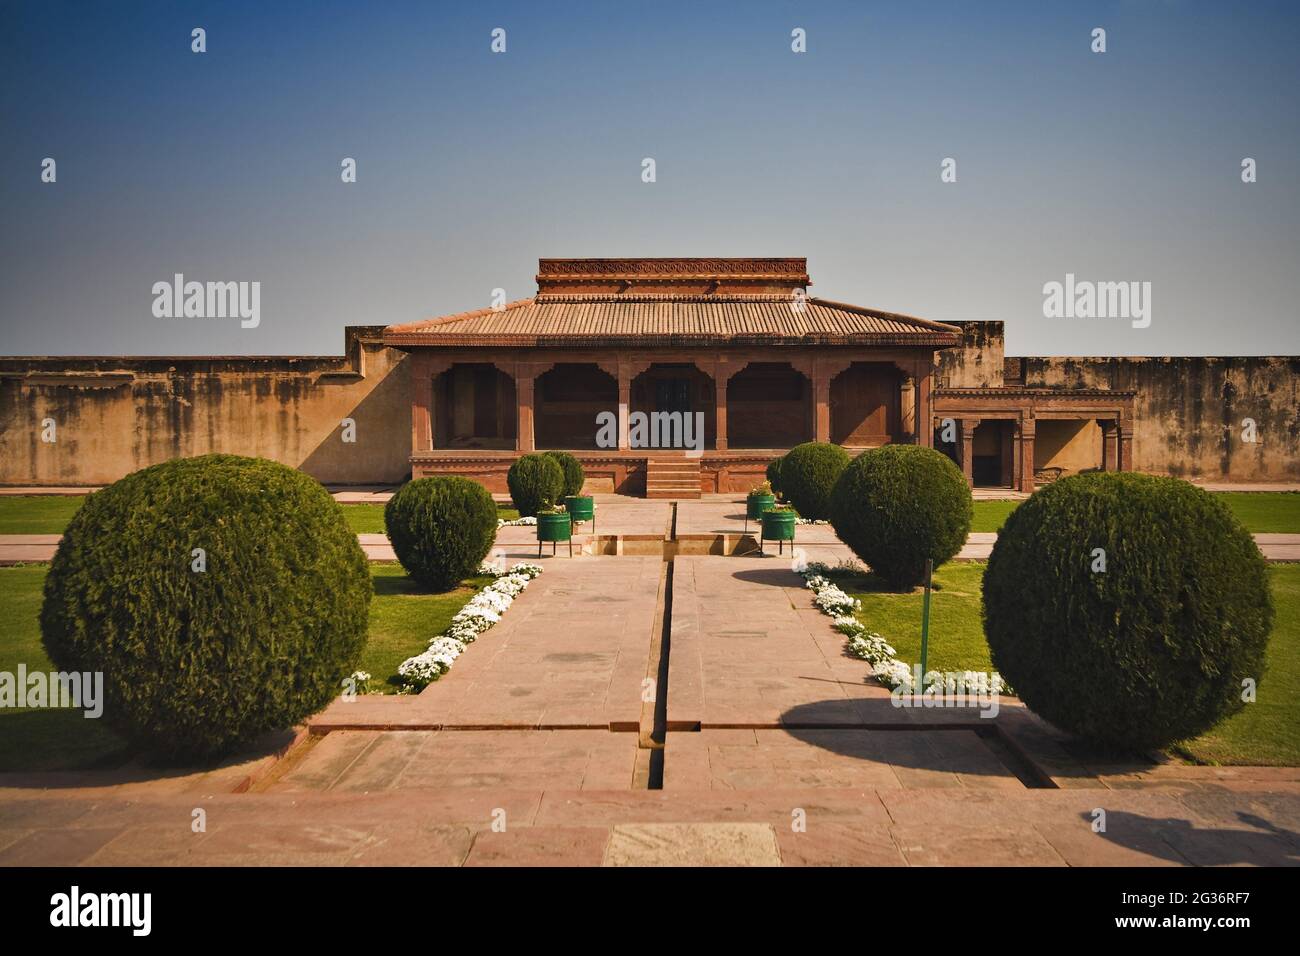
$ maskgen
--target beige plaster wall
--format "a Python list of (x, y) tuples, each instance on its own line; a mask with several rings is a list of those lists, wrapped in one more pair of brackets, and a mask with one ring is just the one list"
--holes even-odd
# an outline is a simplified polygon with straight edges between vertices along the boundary
[[(147, 465), (173, 458), (220, 452), (270, 458), (298, 468), (324, 482), (349, 484), (399, 481), (410, 471), (410, 394), (404, 354), (381, 345), (378, 328), (356, 327), (347, 329), (345, 357), (322, 358), (86, 359), (66, 358), (0, 359), (0, 485), (91, 485), (107, 483)], [(356, 420), (356, 443), (344, 443), (341, 423), (346, 417)], [(55, 421), (55, 442), (42, 441), (45, 419)]]

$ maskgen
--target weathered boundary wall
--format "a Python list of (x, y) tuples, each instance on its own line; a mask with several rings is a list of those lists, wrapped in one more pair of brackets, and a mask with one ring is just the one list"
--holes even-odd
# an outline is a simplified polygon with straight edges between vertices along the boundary
[[(408, 474), (411, 427), (409, 376), (403, 354), (381, 344), (382, 327), (348, 327), (343, 357), (133, 358), (0, 358), (0, 485), (100, 485), (137, 469), (172, 458), (222, 452), (270, 458), (298, 468), (326, 483), (352, 484), (397, 482)], [(341, 421), (355, 419), (355, 443), (344, 443)], [(55, 421), (55, 442), (42, 442), (44, 419)]]
[[(1050, 357), (1005, 358), (1004, 328), (1002, 322), (963, 322), (964, 345), (940, 354), (939, 379), (948, 387), (993, 387), (1005, 385), (1058, 388), (1099, 388), (1135, 391), (1135, 470), (1208, 480), (1267, 481), (1300, 481), (1300, 357), (1130, 357), (1108, 358)], [(1244, 419), (1254, 421), (1257, 443), (1243, 441)], [(1071, 459), (1053, 464), (1078, 464)]]
[[(409, 473), (411, 423), (409, 377), (404, 353), (383, 346), (380, 327), (348, 327), (343, 357), (197, 358), (0, 358), (0, 485), (99, 485), (158, 461), (216, 451), (271, 458), (299, 468), (324, 482), (339, 484), (397, 483)], [(988, 387), (1014, 383), (1034, 387), (1133, 389), (1136, 393), (1136, 469), (1196, 478), (1248, 481), (1300, 481), (1300, 358), (1029, 358), (1005, 360), (1002, 322), (965, 322), (966, 343), (941, 355), (939, 380), (951, 387)], [(356, 420), (356, 443), (342, 442), (342, 419)], [(41, 441), (43, 419), (56, 421), (56, 442)], [(1257, 444), (1242, 441), (1245, 418), (1256, 422)]]
[[(1240, 357), (1206, 358), (1025, 358), (1025, 385), (1049, 387), (1097, 387), (1135, 391), (1135, 470), (1193, 478), (1263, 481), (1300, 481), (1300, 357)], [(1246, 419), (1254, 421), (1255, 442), (1245, 441)]]

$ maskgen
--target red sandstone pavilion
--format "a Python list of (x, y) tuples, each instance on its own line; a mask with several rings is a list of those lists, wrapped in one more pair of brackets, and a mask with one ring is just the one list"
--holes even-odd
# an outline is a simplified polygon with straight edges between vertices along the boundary
[[(1092, 388), (1028, 388), (1018, 383), (1016, 359), (1008, 360), (997, 387), (937, 387), (946, 352), (960, 350), (972, 324), (952, 325), (812, 297), (805, 258), (540, 259), (536, 295), (507, 305), (385, 328), (383, 344), (411, 353), (412, 477), (459, 473), (504, 492), (506, 471), (517, 456), (536, 450), (566, 449), (582, 460), (592, 490), (677, 498), (746, 490), (761, 480), (767, 463), (804, 440), (836, 442), (852, 453), (902, 441), (940, 447), (954, 457), (972, 483), (1032, 490), (1044, 457), (1034, 451), (1039, 428), (1051, 431), (1054, 451), (1086, 430), (1100, 429), (1102, 469), (1133, 469), (1134, 392)], [(625, 420), (637, 412), (703, 413), (704, 454), (631, 447)], [(620, 412), (619, 448), (597, 447), (597, 415)]]

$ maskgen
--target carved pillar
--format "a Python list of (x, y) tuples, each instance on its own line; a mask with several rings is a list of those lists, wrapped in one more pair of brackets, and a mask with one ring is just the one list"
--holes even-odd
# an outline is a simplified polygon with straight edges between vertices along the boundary
[(974, 432), (981, 419), (970, 419), (962, 418), (961, 423), (961, 462), (963, 473), (969, 485), (973, 487), (973, 442)]
[(1117, 424), (1119, 450), (1117, 459), (1119, 470), (1133, 471), (1135, 466), (1133, 441), (1134, 435), (1134, 421), (1130, 419), (1122, 419)]
[(931, 392), (933, 367), (929, 356), (918, 365), (916, 380), (916, 416), (917, 444), (933, 448), (934, 425), (931, 407)]
[(619, 430), (618, 447), (621, 452), (630, 449), (629, 431), (630, 433), (629, 421), (633, 372), (631, 367), (625, 363), (619, 363), (617, 379), (618, 387), (618, 426)]
[(814, 405), (814, 438), (816, 442), (828, 443), (831, 439), (830, 416), (830, 377), (819, 367), (813, 381)]
[[(715, 449), (719, 451), (727, 451), (727, 392), (728, 380), (726, 366), (719, 362), (715, 367)], [(720, 473), (720, 483), (722, 478)]]
[(517, 427), (516, 450), (527, 455), (535, 450), (534, 420), (535, 416), (535, 369), (526, 363), (518, 363), (516, 377), (517, 417)]
[(1019, 490), (1032, 493), (1035, 489), (1034, 458), (1034, 446), (1036, 427), (1034, 420), (1026, 419), (1020, 424), (1020, 453), (1021, 475)]
[(909, 375), (904, 375), (900, 383), (900, 417), (901, 439), (903, 443), (911, 443), (915, 441), (916, 429), (915, 380)]
[(1119, 441), (1118, 422), (1114, 420), (1101, 420), (1099, 424), (1103, 434), (1103, 450), (1102, 471), (1120, 471), (1118, 454), (1119, 450)]

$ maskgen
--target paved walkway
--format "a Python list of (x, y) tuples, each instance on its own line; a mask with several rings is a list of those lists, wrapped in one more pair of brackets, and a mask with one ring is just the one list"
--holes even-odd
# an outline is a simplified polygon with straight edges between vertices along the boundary
[(809, 592), (788, 565), (757, 558), (681, 557), (674, 562), (669, 668), (668, 728), (779, 726), (786, 722), (860, 724), (869, 721), (864, 699), (888, 697), (881, 687), (865, 682), (871, 672), (868, 663), (844, 654), (844, 638), (829, 628), (828, 619), (812, 606)]
[(596, 728), (633, 731), (640, 730), (644, 681), (655, 673), (650, 648), (656, 637), (658, 596), (665, 563), (650, 557), (589, 557), (551, 564), (516, 600), (501, 622), (482, 635), (441, 679), (416, 696), (362, 696), (350, 702), (339, 699), (312, 723), (317, 731), (362, 727), (475, 728)]

